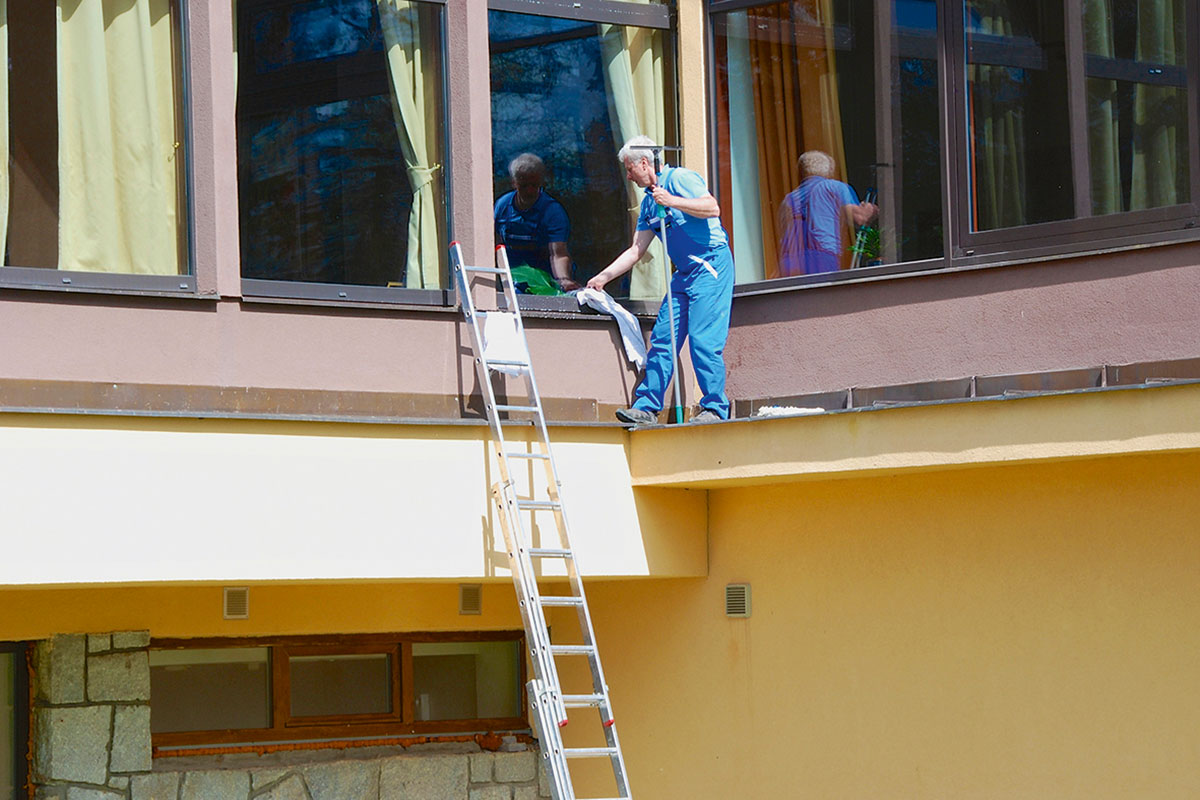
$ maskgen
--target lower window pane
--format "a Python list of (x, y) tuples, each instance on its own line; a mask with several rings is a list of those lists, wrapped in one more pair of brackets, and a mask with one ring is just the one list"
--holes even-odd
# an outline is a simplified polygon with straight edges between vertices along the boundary
[(293, 656), (289, 658), (291, 716), (297, 717), (333, 716), (358, 714), (389, 713), (392, 709), (392, 659), (387, 653)]
[(516, 641), (487, 642), (417, 643), (413, 645), (413, 669), (415, 716), (418, 721), (513, 718), (520, 716), (520, 643)]
[(267, 728), (271, 723), (269, 650), (265, 647), (150, 651), (150, 662), (152, 703), (151, 729), (153, 733), (168, 732)]
[(0, 653), (0, 799), (16, 798), (16, 763), (17, 753), (15, 707), (15, 679), (16, 659), (13, 653)]

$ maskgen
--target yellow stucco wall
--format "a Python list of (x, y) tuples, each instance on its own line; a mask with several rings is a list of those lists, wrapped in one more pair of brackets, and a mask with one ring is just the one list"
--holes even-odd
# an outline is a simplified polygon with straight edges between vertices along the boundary
[[(1200, 796), (1200, 455), (1173, 454), (811, 482), (712, 491), (709, 578), (597, 584), (590, 595), (636, 796), (704, 798), (1194, 798)], [(752, 584), (753, 617), (746, 621), (723, 617), (724, 586), (742, 580)]]

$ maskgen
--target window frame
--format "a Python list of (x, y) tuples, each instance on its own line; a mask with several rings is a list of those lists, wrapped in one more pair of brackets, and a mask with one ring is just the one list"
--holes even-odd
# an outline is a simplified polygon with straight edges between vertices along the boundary
[[(447, 239), (442, 257), (446, 259), (446, 285), (438, 289), (430, 289), (247, 278), (241, 275), (240, 244), (242, 234), (240, 220), (238, 225), (239, 253), (239, 277), (242, 297), (248, 301), (290, 301), (317, 305), (324, 304), (371, 305), (387, 307), (441, 308), (457, 306), (457, 293), (448, 260), (449, 243), (455, 240), (452, 181), (453, 157), (450, 137), (453, 126), (450, 91), (447, 0), (415, 0), (440, 9), (440, 57), (442, 66), (440, 97), (442, 121), (441, 145), (443, 153), (441, 175), (445, 200), (444, 210)], [(300, 0), (251, 0), (255, 6), (265, 7), (291, 5)], [(243, 60), (243, 48), (248, 32), (245, 26), (238, 26), (239, 66)], [(248, 0), (235, 0), (234, 8), (235, 22), (241, 5)], [(239, 162), (237, 170), (240, 179), (242, 166)]]
[[(939, 161), (944, 239), (942, 257), (822, 273), (735, 284), (734, 295), (759, 295), (802, 288), (877, 281), (916, 275), (924, 276), (985, 268), (991, 268), (1200, 239), (1200, 2), (1188, 0), (1186, 66), (1180, 67), (1187, 79), (1191, 179), (1189, 203), (1174, 206), (1040, 223), (990, 231), (970, 232), (966, 200), (969, 193), (967, 170), (965, 0), (937, 0), (936, 62), (938, 71)], [(1079, 73), (1067, 76), (1076, 86), (1094, 72), (1107, 76), (1106, 70), (1123, 65), (1101, 64), (1084, 52), (1082, 35), (1082, 0), (1064, 0), (1066, 36), (1078, 46), (1074, 63), (1068, 54), (1069, 68)], [(715, 15), (777, 4), (781, 0), (708, 0), (706, 42), (708, 54), (716, 53)], [(708, 117), (710, 173), (718, 162), (717, 119), (717, 66), (710, 54), (707, 66), (709, 102)], [(1087, 148), (1073, 148), (1076, 213), (1091, 194), (1080, 197), (1080, 185), (1089, 186), (1090, 174), (1079, 172), (1079, 165), (1088, 163)], [(1086, 105), (1068, 89), (1071, 119), (1086, 118)], [(718, 192), (721, 175), (711, 174), (710, 185)]]
[[(195, 271), (196, 259), (195, 224), (195, 193), (194, 132), (191, 92), (191, 64), (189, 11), (187, 0), (171, 0), (173, 35), (177, 44), (174, 54), (176, 122), (176, 134), (180, 147), (176, 157), (181, 161), (178, 171), (179, 189), (183, 194), (178, 209), (180, 216), (180, 232), (187, 240), (180, 244), (181, 267), (186, 271), (175, 275), (150, 275), (135, 273), (77, 271), (15, 265), (5, 267), (0, 256), (0, 289), (18, 289), (170, 297), (200, 297)], [(55, 121), (55, 136), (59, 129)]]
[[(525, 635), (521, 630), (418, 632), (391, 634), (354, 634), (319, 636), (229, 637), (184, 639), (153, 638), (150, 651), (258, 647), (267, 648), (270, 674), (269, 698), (272, 725), (262, 728), (152, 733), (152, 749), (183, 749), (216, 745), (249, 744), (269, 742), (451, 735), (478, 732), (520, 732), (530, 730), (526, 685), (528, 674)], [(413, 644), (429, 642), (516, 642), (519, 659), (519, 717), (424, 721), (415, 719), (415, 699), (413, 689)], [(385, 653), (391, 656), (393, 711), (385, 713), (295, 717), (291, 716), (288, 656), (373, 654)]]
[(28, 663), (30, 644), (25, 642), (0, 642), (0, 654), (12, 654), (14, 667), (13, 674), (14, 746), (14, 793), (11, 798), (0, 798), (0, 800), (24, 800), (29, 779), (29, 762), (27, 757), (30, 745), (30, 687)]
[[(599, 23), (625, 25), (662, 30), (669, 39), (674, 68), (675, 79), (670, 89), (674, 95), (675, 121), (675, 140), (680, 141), (679, 94), (679, 58), (677, 8), (673, 0), (657, 3), (638, 3), (621, 0), (487, 0), (488, 11), (498, 11)], [(560, 318), (596, 317), (596, 312), (581, 307), (575, 297), (520, 295), (521, 311)], [(654, 317), (657, 313), (662, 300), (624, 299), (618, 302), (636, 316)]]

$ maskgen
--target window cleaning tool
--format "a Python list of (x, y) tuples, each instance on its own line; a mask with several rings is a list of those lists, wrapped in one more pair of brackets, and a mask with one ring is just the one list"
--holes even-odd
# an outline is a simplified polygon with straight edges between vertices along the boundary
[[(666, 231), (666, 208), (656, 202), (656, 214), (659, 220), (659, 234), (664, 253), (664, 269), (666, 281), (666, 298), (671, 336), (671, 354), (673, 362), (674, 414), (677, 425), (683, 423), (683, 413), (680, 388), (681, 372), (671, 285), (672, 278), (669, 254), (667, 250)], [(656, 146), (651, 149), (654, 155), (654, 169), (657, 176), (661, 171), (663, 146)], [(652, 195), (651, 188), (646, 187), (646, 192)]]
[[(856, 233), (855, 242), (852, 248), (852, 260), (850, 266), (851, 270), (862, 266), (862, 257), (867, 245), (866, 237), (868, 231), (869, 225), (858, 226)], [(865, 202), (874, 202), (876, 194), (874, 189), (868, 189), (865, 198)]]

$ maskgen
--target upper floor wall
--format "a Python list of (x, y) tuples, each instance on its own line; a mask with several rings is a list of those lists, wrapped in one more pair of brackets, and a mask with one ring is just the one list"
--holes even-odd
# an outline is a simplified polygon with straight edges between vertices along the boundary
[[(681, 162), (707, 175), (732, 239), (740, 282), (727, 354), (732, 398), (768, 398), (876, 385), (1197, 357), (1200, 341), (1195, 302), (1200, 256), (1196, 242), (1197, 144), (1195, 0), (1150, 3), (1164, 13), (1136, 16), (1120, 1), (1107, 9), (1008, 2), (987, 17), (973, 0), (941, 4), (863, 0), (811, 3), (390, 0), (324, 7), (260, 0), (220, 3), (137, 2), (107, 25), (90, 0), (63, 1), (58, 12), (24, 0), (10, 3), (8, 100), (11, 160), (6, 262), (0, 271), (0, 406), (457, 418), (470, 412), (475, 380), (446, 265), (446, 246), (457, 238), (471, 262), (491, 259), (493, 201), (508, 188), (507, 163), (517, 150), (539, 149), (552, 173), (547, 188), (570, 211), (575, 278), (593, 274), (624, 245), (633, 195), (619, 173), (614, 149), (635, 130), (682, 147)], [(554, 299), (532, 300), (549, 313), (531, 323), (533, 353), (552, 417), (599, 420), (625, 402), (638, 376), (623, 361), (614, 327)], [(616, 292), (648, 312), (662, 291), (662, 263), (649, 260)]]

